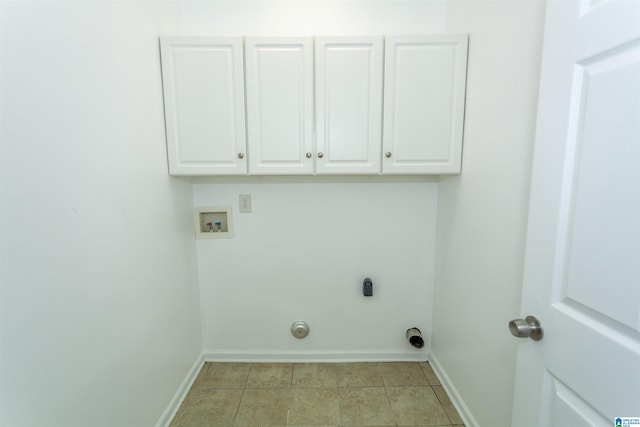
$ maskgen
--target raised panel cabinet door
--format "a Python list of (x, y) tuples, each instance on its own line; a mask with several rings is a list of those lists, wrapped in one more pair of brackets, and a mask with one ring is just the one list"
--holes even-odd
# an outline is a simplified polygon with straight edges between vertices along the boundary
[(390, 36), (386, 37), (383, 150), (383, 173), (398, 174), (460, 174), (462, 147), (467, 59), (468, 35), (426, 35), (422, 36)]
[(160, 38), (169, 171), (170, 175), (189, 175), (246, 174), (246, 147), (244, 99), (242, 38), (176, 37)]
[(245, 42), (247, 116), (249, 173), (256, 175), (279, 174), (312, 174), (314, 170), (313, 147), (313, 45), (311, 37), (246, 37)]
[(316, 173), (321, 174), (355, 174), (362, 173), (381, 174), (382, 118), (383, 68), (383, 36), (371, 37), (317, 37), (315, 41), (315, 72), (316, 128)]

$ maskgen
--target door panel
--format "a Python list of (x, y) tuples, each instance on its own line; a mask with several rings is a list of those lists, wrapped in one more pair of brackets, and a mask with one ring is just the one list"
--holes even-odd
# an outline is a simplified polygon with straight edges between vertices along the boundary
[(174, 37), (161, 38), (161, 47), (169, 164), (170, 173), (176, 175), (223, 174), (246, 174), (246, 162), (243, 158), (246, 150), (242, 42), (242, 38)]
[(640, 2), (614, 1), (593, 2), (568, 1), (548, 3), (543, 54), (523, 291), (522, 314), (536, 315), (543, 325), (543, 341), (522, 343), (518, 357), (514, 403), (513, 426), (614, 425), (614, 417), (640, 415), (640, 204)]
[(316, 159), (316, 173), (366, 173), (379, 174), (381, 170), (382, 117), (383, 57), (383, 40), (381, 36), (371, 37), (350, 37), (317, 37), (315, 46), (316, 62), (316, 101), (317, 151), (324, 154)]
[(383, 173), (460, 173), (461, 164), (468, 35), (430, 35), (426, 36), (387, 36), (385, 47), (385, 86), (384, 93), (383, 168)]
[(306, 157), (306, 153), (312, 153), (313, 117), (313, 47), (311, 38), (274, 38), (248, 37), (245, 42), (246, 58), (246, 74), (249, 170), (250, 174), (306, 174), (313, 173), (313, 160)]
[(640, 240), (633, 238), (640, 235), (640, 186), (640, 124), (640, 48), (632, 45), (606, 51), (579, 63), (575, 70), (573, 101), (576, 126), (568, 140), (569, 148), (573, 153), (567, 168), (572, 170), (571, 185), (566, 215), (570, 228), (566, 230), (566, 249), (564, 255), (565, 274), (562, 292), (565, 298), (640, 332), (640, 251)]
[(563, 384), (556, 378), (552, 378), (552, 384), (551, 395), (553, 399), (552, 406), (552, 413), (553, 425), (564, 426), (585, 426), (610, 425), (610, 421), (605, 419), (591, 408), (583, 399)]

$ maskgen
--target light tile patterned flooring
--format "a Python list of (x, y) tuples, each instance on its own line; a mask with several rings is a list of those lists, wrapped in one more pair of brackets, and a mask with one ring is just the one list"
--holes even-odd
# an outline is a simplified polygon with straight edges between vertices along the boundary
[(384, 363), (205, 363), (194, 384), (171, 423), (171, 427), (248, 426), (332, 426), (464, 426), (461, 419), (428, 363), (406, 362)]

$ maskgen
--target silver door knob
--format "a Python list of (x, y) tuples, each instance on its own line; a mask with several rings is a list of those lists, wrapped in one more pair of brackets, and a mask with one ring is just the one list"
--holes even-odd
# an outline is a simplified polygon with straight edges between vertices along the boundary
[(528, 316), (524, 319), (515, 319), (509, 322), (509, 329), (512, 335), (519, 338), (530, 338), (537, 341), (542, 339), (543, 335), (543, 331), (538, 319), (533, 316)]
[(237, 157), (240, 159), (243, 159), (244, 158), (244, 154), (242, 153), (238, 153)]
[(318, 158), (323, 158), (324, 155), (323, 152), (320, 152), (317, 154)]
[(392, 152), (386, 152), (385, 155), (385, 157), (390, 158), (392, 154), (390, 153)]
[(306, 155), (307, 158), (311, 158), (312, 157), (312, 153), (311, 152), (307, 152)]

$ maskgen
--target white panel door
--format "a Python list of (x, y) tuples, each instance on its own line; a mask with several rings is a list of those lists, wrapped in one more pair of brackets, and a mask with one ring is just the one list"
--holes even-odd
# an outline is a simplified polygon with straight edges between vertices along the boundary
[(381, 169), (382, 115), (383, 61), (383, 37), (317, 37), (315, 41), (315, 88), (316, 110), (316, 173), (321, 174), (340, 174), (363, 173), (379, 174)]
[(513, 420), (513, 426), (614, 426), (616, 417), (640, 417), (640, 1), (579, 1), (548, 1), (546, 19), (525, 266), (521, 315), (534, 315), (540, 320), (544, 333), (541, 341), (522, 341), (518, 355)]
[(242, 42), (242, 38), (167, 37), (160, 39), (163, 78), (169, 171), (173, 175), (184, 175), (247, 174), (245, 154), (246, 150)]
[(383, 159), (383, 173), (416, 174), (422, 173), (443, 174), (460, 173), (462, 148), (468, 40), (468, 35), (432, 35), (428, 36), (387, 36), (385, 50)]
[(313, 46), (311, 37), (246, 37), (245, 43), (248, 148), (249, 170), (250, 174), (313, 174)]

